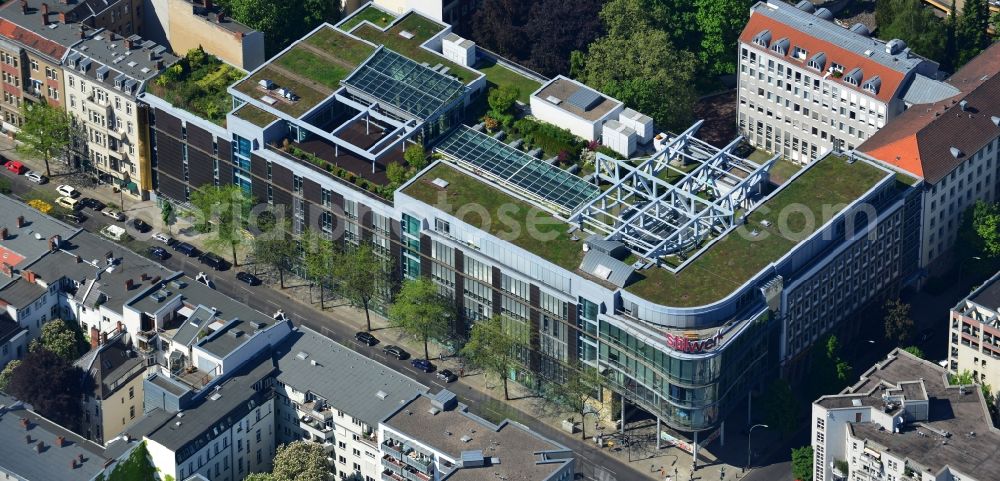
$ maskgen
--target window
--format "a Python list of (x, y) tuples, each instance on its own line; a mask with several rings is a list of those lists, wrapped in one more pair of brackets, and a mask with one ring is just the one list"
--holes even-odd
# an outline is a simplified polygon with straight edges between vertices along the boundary
[(38, 71), (39, 69), (37, 61), (33, 59), (30, 59), (30, 67), (32, 71)]
[(435, 230), (442, 233), (446, 234), (450, 234), (450, 224), (446, 221), (439, 218), (435, 218)]

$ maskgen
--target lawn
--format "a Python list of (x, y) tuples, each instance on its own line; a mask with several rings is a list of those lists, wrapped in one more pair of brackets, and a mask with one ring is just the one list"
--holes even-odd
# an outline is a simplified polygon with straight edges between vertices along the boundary
[(274, 115), (250, 104), (245, 104), (236, 111), (234, 113), (235, 116), (246, 120), (259, 127), (265, 127), (278, 118)]
[(357, 12), (348, 20), (338, 27), (345, 31), (349, 31), (362, 22), (366, 20), (383, 28), (389, 25), (397, 16), (383, 11), (371, 5)]
[(529, 104), (529, 97), (531, 93), (540, 88), (541, 84), (534, 80), (524, 76), (499, 64), (494, 61), (489, 61), (480, 63), (477, 69), (486, 75), (489, 87), (508, 86), (512, 86), (518, 89), (520, 94), (518, 100), (525, 104)]
[[(777, 185), (782, 185), (796, 173), (801, 170), (803, 166), (792, 162), (783, 158), (777, 161), (770, 170), (770, 180)], [(765, 162), (770, 159), (770, 154), (766, 154), (769, 156), (762, 160), (758, 158), (753, 158), (753, 154), (749, 160), (757, 161), (758, 163)], [(759, 153), (764, 151), (755, 151)]]
[(293, 103), (282, 101), (276, 102), (273, 107), (287, 114), (297, 118), (328, 97), (327, 94), (312, 87), (291, 79), (269, 67), (264, 67), (255, 74), (235, 86), (237, 90), (255, 99), (261, 98), (265, 94), (258, 86), (258, 81), (262, 79), (269, 79), (280, 87), (289, 88), (301, 98)]
[[(571, 241), (571, 235), (567, 233), (569, 225), (555, 218), (550, 214), (456, 170), (443, 161), (407, 187), (403, 193), (455, 216), (472, 226), (486, 231), (502, 240), (506, 240), (568, 270), (575, 270), (582, 259), (582, 243)], [(449, 182), (448, 188), (441, 189), (431, 183), (437, 177)], [(483, 212), (490, 218), (484, 218)]]
[(333, 55), (351, 65), (356, 66), (360, 64), (374, 52), (375, 47), (351, 37), (348, 36), (337, 30), (332, 28), (324, 28), (303, 40), (303, 43), (316, 47), (323, 51)]
[(343, 66), (326, 59), (306, 48), (298, 46), (272, 61), (277, 65), (306, 78), (332, 89), (339, 88), (341, 80), (347, 77), (352, 72)]
[[(735, 231), (729, 233), (697, 258), (676, 275), (664, 269), (654, 267), (637, 273), (646, 277), (625, 288), (630, 292), (657, 303), (678, 307), (694, 307), (717, 301), (744, 283), (769, 264), (777, 260), (830, 219), (833, 215), (888, 175), (883, 171), (861, 161), (849, 165), (843, 157), (830, 156), (815, 163), (793, 183), (789, 184), (749, 215), (745, 232)], [(779, 214), (786, 208), (794, 205), (800, 213), (803, 208), (813, 214), (815, 222), (810, 225), (801, 213), (789, 215), (783, 229), (779, 230)], [(766, 219), (771, 222), (767, 228), (760, 222)], [(757, 230), (759, 235), (752, 237), (748, 232)]]
[[(432, 67), (439, 64), (449, 67), (448, 74), (454, 76), (466, 84), (478, 77), (477, 73), (469, 69), (447, 60), (442, 56), (421, 47), (423, 43), (441, 31), (444, 27), (432, 20), (414, 13), (410, 13), (387, 31), (382, 31), (369, 25), (362, 25), (356, 28), (352, 33), (376, 44), (380, 44), (419, 63), (426, 63)], [(405, 38), (399, 34), (404, 30), (413, 35), (410, 39)]]

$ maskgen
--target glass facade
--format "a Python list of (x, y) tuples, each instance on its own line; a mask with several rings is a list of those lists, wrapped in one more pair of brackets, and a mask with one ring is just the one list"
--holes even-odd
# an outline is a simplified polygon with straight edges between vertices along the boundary
[[(240, 186), (245, 193), (253, 195), (251, 177), (251, 160), (252, 142), (240, 136), (234, 135), (232, 146), (233, 152), (233, 183)], [(226, 179), (221, 180), (226, 182)], [(255, 193), (258, 195), (262, 193)]]

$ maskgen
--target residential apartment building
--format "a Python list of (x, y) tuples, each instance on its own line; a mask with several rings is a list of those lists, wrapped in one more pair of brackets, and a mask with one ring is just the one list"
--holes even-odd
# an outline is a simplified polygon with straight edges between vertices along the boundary
[[(780, 371), (795, 376), (810, 345), (832, 330), (850, 339), (862, 311), (883, 301), (913, 279), (918, 264), (920, 204), (915, 179), (869, 161), (827, 154), (778, 187), (767, 182), (776, 157), (758, 164), (697, 139), (700, 122), (680, 134), (665, 134), (655, 141), (657, 152), (638, 166), (598, 155), (594, 176), (579, 176), (536, 159), (524, 151), (460, 123), (483, 80), (480, 72), (449, 62), (436, 48), (451, 31), (411, 11), (382, 29), (321, 27), (228, 89), (237, 105), (221, 127), (146, 92), (140, 100), (149, 106), (156, 197), (182, 203), (198, 186), (234, 183), (289, 220), (295, 233), (307, 227), (348, 243), (370, 242), (382, 251), (401, 280), (429, 276), (462, 314), (453, 327), (461, 335), (478, 319), (500, 314), (530, 343), (521, 367), (509, 376), (529, 385), (562, 378), (567, 368), (581, 362), (604, 369), (612, 387), (601, 400), (617, 399), (651, 413), (677, 437), (693, 447), (717, 430), (761, 380)], [(402, 148), (419, 140), (441, 158), (394, 190), (384, 173), (388, 164), (401, 161)], [(315, 78), (316, 84), (293, 82), (282, 71), (287, 55), (354, 67), (341, 78)], [(818, 193), (807, 205), (815, 221), (790, 239), (780, 212), (801, 202), (802, 190)], [(535, 212), (554, 227), (535, 240), (527, 212)], [(767, 256), (753, 255), (755, 242), (768, 242)], [(656, 177), (656, 196), (643, 187), (647, 176)], [(505, 205), (517, 207), (512, 218), (498, 209)], [(841, 205), (845, 208), (824, 213), (822, 205)], [(336, 46), (319, 55), (313, 47)], [(620, 212), (636, 212), (631, 219), (621, 219)]]
[(208, 53), (244, 70), (251, 70), (262, 64), (266, 58), (265, 52), (264, 33), (250, 28), (228, 16), (222, 7), (209, 0), (145, 0), (146, 4), (143, 37), (166, 46), (172, 51), (182, 56), (191, 49), (201, 47)]
[(974, 382), (1000, 387), (1000, 316), (1000, 272), (976, 289), (949, 311), (949, 345), (947, 370), (952, 374), (971, 373)]
[(73, 364), (85, 372), (84, 386), (92, 386), (92, 390), (85, 392), (81, 407), (83, 414), (81, 432), (87, 438), (99, 444), (112, 440), (143, 415), (143, 385), (148, 365), (147, 359), (139, 354), (132, 342), (129, 332), (120, 331), (109, 337), (107, 333), (91, 337), (91, 349)]
[(813, 403), (810, 427), (814, 458), (814, 481), (854, 480), (865, 481), (884, 481), (903, 480), (926, 481), (949, 480), (982, 481), (995, 479), (1000, 465), (1000, 431), (994, 426), (979, 386), (950, 385), (944, 368), (896, 348), (888, 357), (865, 372), (859, 382), (836, 395), (823, 396)]
[(140, 143), (140, 112), (136, 98), (144, 89), (146, 82), (177, 62), (178, 58), (161, 46), (134, 35), (125, 38), (109, 30), (96, 30), (74, 45), (66, 56), (64, 73), (68, 99), (67, 108), (86, 142), (85, 149), (89, 166), (97, 172), (101, 181), (115, 185), (136, 197), (144, 198), (152, 187), (152, 175), (148, 159), (143, 159), (143, 147)]
[(1000, 45), (993, 45), (965, 65), (944, 83), (953, 89), (954, 94), (942, 100), (911, 108), (892, 121), (891, 127), (877, 133), (857, 148), (862, 154), (922, 179), (921, 266), (946, 268), (965, 261), (943, 256), (948, 253), (956, 240), (964, 212), (979, 200), (994, 202), (998, 199), (998, 170), (1000, 166), (1000, 105), (996, 100), (1000, 94)]
[(300, 440), (309, 440), (323, 445), (330, 463), (330, 474), (340, 479), (356, 474), (365, 479), (379, 479), (382, 471), (380, 444), (379, 422), (394, 412), (402, 404), (427, 391), (427, 387), (386, 366), (365, 357), (303, 326), (291, 334), (277, 350), (275, 360), (277, 368), (275, 389), (277, 414), (276, 429), (279, 444)]
[(936, 80), (939, 75), (937, 64), (913, 53), (901, 40), (895, 39), (885, 42), (871, 37), (867, 27), (858, 23), (847, 29), (833, 22), (832, 14), (825, 8), (815, 9), (812, 3), (803, 0), (797, 7), (781, 1), (758, 2), (751, 9), (750, 18), (739, 39), (738, 131), (754, 146), (799, 163), (806, 163), (821, 157), (829, 151), (851, 151), (912, 105), (934, 102), (954, 95), (954, 89)]
[(450, 481), (476, 480), (485, 478), (563, 481), (575, 479), (575, 461), (572, 451), (513, 421), (506, 420), (499, 424), (494, 424), (469, 412), (466, 406), (458, 403), (456, 394), (443, 389), (434, 395), (424, 393), (401, 405), (379, 425), (381, 444), (381, 480), (386, 481), (402, 481), (416, 479), (435, 481), (446, 479)]

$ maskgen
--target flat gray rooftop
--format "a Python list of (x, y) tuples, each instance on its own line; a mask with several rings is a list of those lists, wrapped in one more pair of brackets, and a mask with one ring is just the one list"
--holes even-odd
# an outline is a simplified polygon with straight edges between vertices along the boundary
[(969, 296), (968, 300), (985, 308), (1000, 312), (1000, 275), (996, 275), (986, 283), (977, 289)]
[(326, 399), (331, 406), (373, 427), (395, 411), (404, 403), (427, 391), (427, 387), (408, 377), (384, 365), (361, 355), (306, 327), (302, 326), (290, 334), (276, 349), (277, 380), (301, 392), (308, 391)]
[[(551, 104), (560, 109), (590, 121), (596, 121), (615, 108), (621, 106), (620, 102), (614, 100), (583, 84), (568, 78), (560, 76), (552, 80), (533, 95), (543, 101)], [(555, 99), (559, 102), (554, 104), (551, 99)]]

